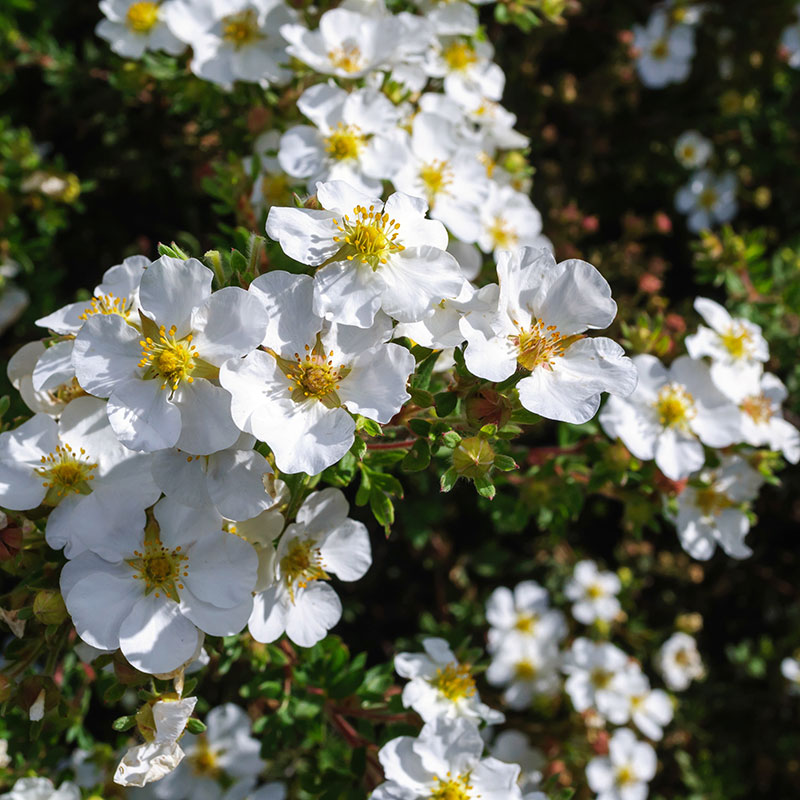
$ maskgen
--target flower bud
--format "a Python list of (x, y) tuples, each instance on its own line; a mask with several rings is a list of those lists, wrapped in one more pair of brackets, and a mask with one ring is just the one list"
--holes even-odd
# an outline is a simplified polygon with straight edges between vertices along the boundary
[(493, 389), (483, 388), (467, 397), (465, 404), (465, 409), (468, 422), (474, 427), (479, 428), (487, 424), (495, 424), (499, 430), (509, 422), (512, 412), (511, 401), (503, 395)]
[(479, 436), (474, 436), (462, 440), (453, 453), (453, 466), (456, 472), (461, 476), (474, 479), (487, 476), (494, 462), (495, 454), (493, 449), (487, 440)]
[(56, 590), (50, 590), (42, 589), (35, 595), (33, 606), (33, 613), (37, 620), (43, 624), (48, 625), (57, 625), (67, 619), (68, 615), (61, 593)]
[(13, 526), (9, 526), (0, 531), (0, 561), (5, 561), (13, 559), (17, 554), (21, 548), (23, 535), (21, 529)]

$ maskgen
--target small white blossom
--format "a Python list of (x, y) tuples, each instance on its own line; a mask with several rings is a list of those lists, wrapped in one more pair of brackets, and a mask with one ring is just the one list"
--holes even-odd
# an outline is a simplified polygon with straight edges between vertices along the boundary
[(681, 632), (675, 632), (661, 647), (656, 657), (656, 664), (668, 688), (674, 691), (682, 691), (688, 688), (692, 681), (703, 677), (705, 673), (701, 657), (698, 651), (695, 639), (688, 634)]
[(491, 755), (503, 762), (520, 765), (521, 769), (518, 782), (522, 792), (527, 793), (538, 789), (543, 777), (543, 771), (547, 763), (543, 752), (538, 748), (531, 746), (528, 737), (520, 731), (509, 729), (499, 733), (491, 744), (490, 749)]
[(447, 642), (442, 638), (430, 637), (422, 641), (425, 653), (398, 653), (395, 658), (395, 668), (399, 675), (410, 680), (403, 690), (402, 699), (404, 706), (412, 708), (427, 722), (439, 718), (452, 718), (465, 717), (477, 722), (483, 720), (490, 724), (496, 724), (504, 721), (504, 715), (481, 702), (471, 670), (471, 665), (459, 662)]
[(617, 595), (621, 588), (620, 580), (615, 573), (608, 571), (601, 572), (594, 561), (582, 560), (575, 565), (573, 575), (565, 585), (565, 595), (573, 602), (572, 613), (577, 621), (587, 625), (591, 624), (598, 620), (609, 622), (615, 618), (621, 609)]
[(713, 152), (711, 142), (695, 130), (688, 130), (679, 136), (676, 142), (674, 151), (676, 159), (684, 167), (690, 169), (698, 169), (705, 166)]
[(688, 78), (693, 57), (695, 53), (694, 28), (683, 24), (671, 24), (668, 15), (664, 11), (656, 10), (651, 15), (645, 28), (635, 24), (633, 45), (638, 54), (636, 58), (636, 69), (643, 84), (649, 88), (662, 88), (672, 83), (682, 83)]
[(618, 706), (625, 701), (619, 690), (613, 686), (615, 677), (625, 669), (629, 663), (629, 658), (622, 650), (609, 643), (595, 643), (583, 637), (579, 637), (573, 643), (570, 649), (564, 656), (563, 670), (568, 676), (565, 684), (565, 688), (576, 711), (583, 712), (594, 707), (598, 712), (602, 706), (607, 710)]
[(788, 657), (781, 661), (780, 669), (782, 675), (789, 683), (789, 692), (796, 695), (800, 694), (800, 660), (796, 658)]
[(503, 700), (510, 708), (520, 711), (528, 708), (537, 696), (552, 696), (558, 692), (561, 682), (559, 671), (560, 662), (558, 651), (554, 642), (520, 636), (507, 637), (494, 652), (486, 674), (487, 681), (493, 686), (504, 687)]
[(702, 170), (693, 174), (685, 186), (678, 191), (675, 198), (676, 209), (682, 213), (688, 215), (687, 225), (689, 230), (696, 233), (730, 221), (734, 218), (738, 210), (736, 195), (738, 186), (737, 178), (731, 171), (718, 176), (709, 170)]
[(592, 759), (587, 766), (586, 773), (590, 788), (597, 793), (596, 800), (644, 800), (647, 795), (647, 785), (655, 775), (657, 767), (656, 751), (648, 744), (637, 740), (632, 731), (624, 728), (614, 732), (609, 742), (609, 753), (607, 757), (597, 757)]
[(527, 637), (545, 644), (549, 643), (556, 644), (566, 636), (567, 630), (565, 618), (560, 610), (550, 608), (548, 591), (534, 581), (523, 581), (512, 590), (505, 587), (496, 588), (487, 601), (486, 616), (491, 627), (488, 636), (488, 652), (495, 652), (508, 638)]
[(541, 215), (530, 200), (529, 196), (509, 186), (501, 186), (495, 182), (490, 182), (489, 195), (480, 207), (480, 224), (476, 241), (481, 250), (487, 253), (492, 252), (499, 264), (503, 251), (531, 250), (543, 248), (551, 249), (547, 240), (541, 233), (542, 229)]
[(146, 50), (162, 50), (173, 55), (181, 55), (186, 45), (176, 37), (166, 23), (164, 11), (170, 5), (159, 0), (100, 0), (99, 7), (105, 17), (96, 25), (95, 34), (109, 42), (112, 51), (125, 58), (140, 58)]

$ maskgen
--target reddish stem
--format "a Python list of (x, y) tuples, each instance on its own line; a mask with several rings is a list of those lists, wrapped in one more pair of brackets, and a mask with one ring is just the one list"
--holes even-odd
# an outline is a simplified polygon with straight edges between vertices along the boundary
[(386, 450), (410, 448), (414, 445), (417, 440), (415, 439), (410, 439), (408, 440), (399, 440), (388, 442), (367, 443), (367, 450)]

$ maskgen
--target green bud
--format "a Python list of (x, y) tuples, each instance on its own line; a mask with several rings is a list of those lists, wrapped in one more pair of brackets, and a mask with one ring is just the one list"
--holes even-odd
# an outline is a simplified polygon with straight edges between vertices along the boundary
[(453, 467), (458, 475), (472, 479), (486, 477), (494, 464), (495, 454), (493, 449), (487, 440), (478, 436), (474, 436), (462, 440), (453, 453)]
[(48, 625), (57, 625), (67, 619), (68, 615), (61, 593), (56, 590), (42, 589), (35, 596), (33, 606), (33, 613), (36, 619), (43, 624)]

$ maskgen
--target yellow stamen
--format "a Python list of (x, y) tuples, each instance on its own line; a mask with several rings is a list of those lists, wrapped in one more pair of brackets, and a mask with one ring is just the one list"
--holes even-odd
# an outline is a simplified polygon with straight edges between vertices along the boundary
[(723, 345), (733, 359), (740, 359), (748, 355), (748, 351), (751, 340), (751, 334), (744, 326), (737, 324), (732, 324), (720, 337)]
[(144, 34), (149, 33), (158, 21), (158, 3), (145, 0), (143, 1), (134, 3), (128, 8), (125, 19), (126, 26), (131, 30), (139, 34)]
[(221, 21), (223, 39), (233, 45), (237, 50), (264, 38), (259, 28), (257, 12), (251, 8), (238, 13), (223, 17)]
[(329, 575), (325, 572), (321, 553), (314, 540), (309, 539), (305, 540), (293, 539), (288, 546), (286, 555), (280, 560), (280, 568), (286, 586), (289, 591), (290, 597), (293, 603), (296, 589), (305, 588), (308, 584), (318, 580), (329, 580)]
[(740, 404), (740, 409), (749, 416), (757, 424), (763, 424), (769, 421), (774, 415), (774, 410), (772, 401), (764, 394), (746, 397)]
[(435, 160), (425, 164), (419, 169), (419, 177), (423, 185), (426, 196), (430, 205), (433, 205), (436, 196), (445, 190), (451, 183), (453, 179), (452, 171), (449, 166), (447, 161), (441, 160)]
[(126, 298), (116, 297), (113, 293), (109, 292), (108, 294), (92, 298), (90, 304), (78, 318), (84, 321), (90, 316), (97, 314), (106, 315), (119, 315), (126, 319), (130, 316), (131, 311)]
[(177, 389), (182, 381), (192, 383), (194, 379), (192, 376), (197, 366), (197, 352), (190, 334), (179, 341), (175, 337), (176, 329), (173, 325), (168, 332), (163, 324), (159, 329), (159, 338), (157, 342), (150, 337), (146, 337), (140, 341), (142, 356), (138, 366), (146, 369), (144, 379), (159, 379), (162, 383), (162, 389), (168, 386), (173, 390)]
[(471, 673), (471, 668), (469, 664), (463, 664), (452, 662), (442, 668), (438, 668), (435, 676), (429, 682), (450, 701), (456, 701), (463, 698), (472, 697), (475, 693), (475, 683)]
[(361, 134), (359, 126), (353, 125), (345, 125), (340, 121), (337, 126), (325, 140), (325, 150), (331, 158), (338, 161), (357, 158), (365, 145), (367, 140), (365, 135)]
[(444, 780), (441, 780), (438, 776), (434, 776), (435, 785), (433, 792), (430, 796), (430, 800), (470, 800), (473, 796), (472, 791), (473, 787), (469, 782), (469, 774), (461, 774), (454, 777), (448, 772)]
[(134, 579), (143, 580), (145, 585), (145, 594), (155, 593), (156, 598), (163, 594), (176, 602), (180, 601), (178, 590), (184, 588), (183, 579), (188, 576), (188, 557), (182, 552), (182, 545), (170, 550), (162, 544), (158, 532), (153, 534), (148, 533), (145, 538), (143, 551), (134, 550), (134, 558), (126, 559), (126, 563), (134, 569)]
[(654, 406), (660, 423), (665, 428), (673, 427), (685, 430), (689, 422), (696, 414), (694, 400), (691, 394), (682, 386), (676, 383), (669, 383), (661, 388)]
[(363, 58), (359, 47), (353, 43), (345, 43), (345, 44), (328, 52), (328, 57), (333, 67), (347, 73), (354, 73), (360, 71), (363, 66)]
[(508, 337), (517, 350), (517, 361), (522, 368), (531, 371), (540, 366), (551, 370), (556, 359), (563, 356), (565, 351), (577, 340), (583, 338), (581, 334), (566, 336), (562, 336), (555, 325), (546, 326), (541, 318), (532, 321), (528, 329), (522, 329), (517, 325), (519, 334)]
[(344, 257), (351, 261), (356, 259), (370, 266), (376, 271), (382, 264), (386, 264), (390, 256), (406, 248), (397, 240), (400, 226), (395, 220), (390, 218), (388, 214), (376, 211), (374, 205), (368, 208), (357, 206), (352, 210), (353, 218), (346, 214), (340, 222), (333, 220), (342, 236), (334, 237), (334, 241), (339, 242), (342, 247), (336, 258)]
[(519, 235), (507, 221), (500, 215), (496, 215), (488, 229), (489, 235), (493, 244), (493, 249), (510, 250), (514, 250), (517, 246), (519, 239)]
[(451, 71), (463, 71), (473, 64), (477, 62), (478, 58), (476, 53), (472, 45), (465, 41), (453, 41), (442, 52), (442, 57)]

